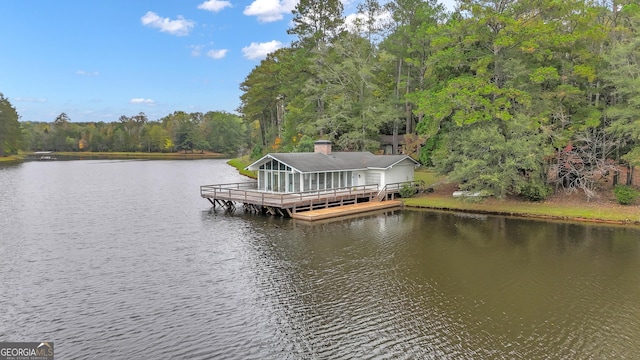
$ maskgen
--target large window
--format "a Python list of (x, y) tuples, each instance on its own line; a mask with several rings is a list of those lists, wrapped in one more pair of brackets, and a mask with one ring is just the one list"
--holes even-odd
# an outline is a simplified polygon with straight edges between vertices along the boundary
[(303, 174), (303, 191), (310, 191), (311, 189), (311, 174), (306, 173), (308, 174)]
[(322, 172), (301, 174), (285, 164), (281, 163), (274, 159), (270, 159), (260, 166), (258, 172), (258, 189), (264, 191), (278, 192), (285, 193), (311, 191), (319, 191), (338, 188), (350, 187), (352, 183), (352, 171), (346, 171)]
[(287, 188), (287, 182), (288, 178), (287, 176), (287, 172), (283, 171), (280, 171), (279, 174), (279, 180), (280, 178), (279, 186), (278, 188), (280, 192), (288, 192)]
[(298, 192), (302, 191), (300, 178), (301, 176), (301, 174), (296, 172), (295, 174), (294, 172), (294, 187), (293, 192)]
[(258, 189), (265, 191), (282, 192), (291, 192), (296, 191), (294, 187), (294, 174), (293, 169), (285, 164), (281, 163), (274, 159), (271, 159), (259, 167), (259, 172)]
[(260, 190), (264, 190), (265, 188), (265, 186), (266, 174), (264, 170), (259, 170), (258, 173), (258, 189)]
[(340, 172), (340, 174), (335, 174), (337, 175), (336, 180), (336, 187), (350, 187), (353, 182), (352, 181), (351, 177), (353, 173), (350, 171), (342, 171), (344, 172)]
[(279, 173), (276, 171), (277, 172), (272, 172), (270, 173), (272, 177), (272, 191), (277, 192), (279, 191), (279, 180), (278, 182), (279, 177)]

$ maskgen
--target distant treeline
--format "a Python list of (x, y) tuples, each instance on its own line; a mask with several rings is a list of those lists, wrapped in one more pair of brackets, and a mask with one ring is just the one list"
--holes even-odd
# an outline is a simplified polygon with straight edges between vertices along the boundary
[(210, 151), (234, 156), (246, 148), (247, 130), (240, 116), (224, 112), (190, 113), (177, 111), (156, 121), (149, 121), (144, 113), (131, 116), (121, 116), (117, 122), (72, 122), (65, 113), (60, 114), (53, 123), (37, 122), (21, 122), (22, 136), (21, 147), (28, 151), (78, 151), (101, 152), (141, 152)]

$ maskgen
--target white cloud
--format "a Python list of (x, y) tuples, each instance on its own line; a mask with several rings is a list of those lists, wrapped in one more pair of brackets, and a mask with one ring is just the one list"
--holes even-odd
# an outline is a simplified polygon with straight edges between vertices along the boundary
[[(345, 25), (346, 29), (352, 32), (364, 31), (366, 22), (366, 15), (358, 13), (354, 13), (346, 16), (345, 21)], [(384, 10), (386, 11), (382, 11), (375, 16), (375, 22), (374, 26), (378, 28), (382, 28), (392, 20), (391, 12)]]
[(196, 7), (199, 9), (205, 10), (213, 12), (218, 12), (227, 7), (232, 7), (231, 3), (228, 1), (212, 0), (208, 0)]
[[(227, 49), (212, 49), (208, 51), (207, 51), (205, 55), (214, 59), (221, 59), (225, 57), (229, 50)], [(195, 57), (202, 55), (203, 49), (208, 46), (202, 45), (192, 45), (188, 47), (191, 49), (191, 55)], [(212, 45), (214, 44), (209, 44)]]
[(212, 49), (207, 52), (207, 56), (212, 58), (215, 59), (219, 59), (224, 58), (226, 54), (228, 51), (228, 49)]
[(456, 7), (455, 1), (453, 0), (443, 0), (439, 2), (442, 3), (445, 7), (447, 11), (453, 11)]
[(245, 57), (252, 60), (264, 58), (268, 54), (277, 50), (283, 47), (283, 44), (279, 41), (274, 40), (269, 42), (263, 43), (256, 43), (252, 42), (248, 47), (243, 47), (242, 51)]
[(148, 11), (141, 19), (143, 25), (151, 27), (160, 29), (161, 32), (167, 32), (173, 35), (182, 36), (188, 35), (189, 31), (195, 26), (195, 22), (188, 20), (181, 16), (178, 16), (176, 20), (172, 20), (168, 18), (162, 18), (152, 11)]
[(155, 101), (151, 99), (137, 98), (133, 98), (128, 102), (131, 104), (139, 104), (154, 105), (155, 103)]
[(249, 6), (245, 7), (243, 14), (249, 16), (257, 16), (260, 22), (273, 22), (283, 19), (283, 14), (289, 14), (295, 7), (298, 1), (299, 0), (254, 0)]
[(75, 72), (77, 73), (75, 74), (82, 76), (98, 76), (99, 74), (100, 73), (96, 71), (92, 72), (87, 71), (83, 70), (79, 70)]
[(204, 46), (202, 45), (192, 45), (188, 47), (191, 48), (191, 55), (195, 57), (197, 57), (201, 55), (201, 52)]
[(42, 103), (47, 102), (47, 99), (43, 98), (22, 97), (15, 97), (11, 99), (18, 101), (31, 102), (35, 102)]

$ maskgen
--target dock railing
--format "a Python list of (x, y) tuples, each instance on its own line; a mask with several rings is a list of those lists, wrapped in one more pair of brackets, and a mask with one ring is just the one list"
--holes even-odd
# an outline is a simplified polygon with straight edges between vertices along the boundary
[(409, 181), (393, 183), (386, 184), (378, 193), (375, 198), (379, 201), (384, 201), (388, 194), (393, 194), (400, 193), (400, 190), (405, 186), (413, 187), (419, 193), (425, 186), (424, 180), (414, 181)]
[(379, 187), (377, 184), (364, 185), (359, 185), (348, 187), (320, 190), (291, 193), (286, 193), (266, 192), (257, 189), (257, 182), (246, 182), (242, 183), (219, 184), (213, 185), (204, 185), (200, 187), (201, 197), (207, 198), (246, 203), (263, 206), (269, 206), (288, 207), (293, 205), (307, 202), (322, 201), (329, 198), (348, 197), (362, 197), (373, 196), (378, 193)]

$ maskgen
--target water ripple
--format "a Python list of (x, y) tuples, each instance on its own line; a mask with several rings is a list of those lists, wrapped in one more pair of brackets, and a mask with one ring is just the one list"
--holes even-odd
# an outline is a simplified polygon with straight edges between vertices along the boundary
[(54, 340), (58, 357), (66, 359), (137, 358), (218, 359), (445, 359), (630, 358), (640, 352), (640, 289), (639, 231), (500, 218), (459, 216), (444, 213), (391, 211), (315, 225), (251, 214), (210, 211), (208, 203), (197, 196), (199, 184), (244, 180), (221, 161), (208, 161), (166, 161), (28, 163), (0, 171), (0, 223), (0, 277), (4, 288), (0, 296), (0, 338), (22, 341)]

